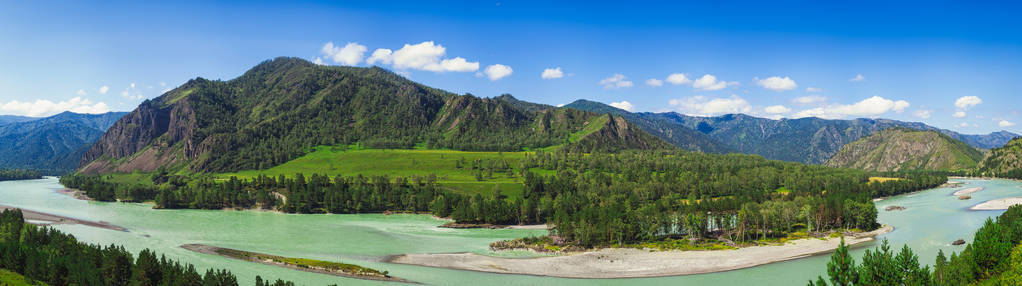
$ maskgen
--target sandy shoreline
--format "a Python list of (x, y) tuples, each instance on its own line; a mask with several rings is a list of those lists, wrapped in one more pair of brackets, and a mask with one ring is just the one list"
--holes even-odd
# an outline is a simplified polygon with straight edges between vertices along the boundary
[[(75, 224), (77, 224), (113, 230), (120, 231), (128, 231), (125, 228), (101, 221), (97, 222), (76, 219), (68, 217), (45, 213), (37, 212), (29, 210), (21, 209), (25, 220), (30, 221), (36, 221), (45, 222), (38, 225)], [(15, 207), (0, 205), (0, 211), (10, 209), (20, 209)]]
[(1005, 210), (1014, 205), (1018, 205), (1022, 204), (1022, 197), (1009, 197), (1011, 198), (1006, 198), (990, 200), (976, 205), (971, 207), (970, 206), (970, 210), (978, 211), (987, 210)]
[[(718, 272), (746, 268), (776, 262), (801, 258), (830, 252), (838, 247), (840, 239), (823, 239), (811, 238), (791, 241), (783, 245), (750, 247), (733, 250), (701, 251), (653, 251), (638, 249), (606, 249), (578, 254), (548, 257), (526, 258), (500, 258), (468, 253), (438, 254), (409, 254), (390, 257), (387, 262), (394, 263), (496, 273), (559, 277), (566, 278), (627, 278), (673, 276)], [(875, 236), (893, 231), (893, 226), (884, 226), (878, 230), (846, 236), (845, 241), (849, 246), (874, 240)]]
[(270, 260), (245, 259), (221, 254), (221, 253), (216, 252), (221, 249), (228, 249), (214, 246), (199, 244), (186, 244), (179, 247), (195, 252), (212, 255), (222, 256), (227, 258), (240, 260), (258, 263), (266, 265), (288, 268), (294, 270), (317, 273), (350, 278), (366, 280), (414, 283), (416, 282), (394, 277), (386, 277), (366, 276), (350, 274), (336, 271), (330, 271), (323, 269), (304, 267), (282, 263)]
[(956, 191), (951, 195), (955, 196), (960, 196), (974, 193), (980, 191), (981, 191), (985, 188), (983, 187), (975, 187), (971, 188), (968, 188)]

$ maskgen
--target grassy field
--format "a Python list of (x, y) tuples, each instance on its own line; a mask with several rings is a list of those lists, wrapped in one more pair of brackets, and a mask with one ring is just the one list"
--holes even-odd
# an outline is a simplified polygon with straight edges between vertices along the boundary
[(872, 183), (877, 182), (881, 183), (889, 181), (897, 181), (901, 180), (901, 178), (881, 177), (870, 177), (869, 180)]
[[(441, 185), (461, 194), (480, 194), (487, 195), (498, 189), (505, 195), (511, 198), (520, 196), (522, 187), (522, 179), (518, 177), (519, 161), (530, 152), (471, 152), (447, 150), (417, 149), (367, 149), (320, 146), (310, 153), (280, 165), (264, 170), (249, 170), (232, 173), (215, 174), (217, 178), (225, 179), (235, 176), (241, 179), (253, 178), (259, 175), (275, 176), (282, 175), (290, 177), (298, 173), (307, 175), (316, 174), (334, 176), (340, 175), (347, 176), (361, 175), (365, 176), (386, 175), (393, 177), (418, 175), (423, 176), (436, 174)], [(488, 171), (482, 171), (483, 178), (479, 180), (476, 175), (481, 171), (471, 169), (472, 162), (477, 160), (484, 161), (506, 161), (513, 170), (511, 175), (506, 172), (494, 172), (491, 177)], [(127, 181), (131, 178), (121, 178)]]
[(30, 283), (26, 278), (19, 274), (5, 269), (0, 269), (0, 285), (20, 286), (27, 285), (46, 285), (45, 283), (36, 281), (34, 283)]

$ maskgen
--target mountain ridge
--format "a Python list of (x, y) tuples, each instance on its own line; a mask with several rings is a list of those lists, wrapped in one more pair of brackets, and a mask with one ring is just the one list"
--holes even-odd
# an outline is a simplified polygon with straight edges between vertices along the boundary
[(50, 174), (60, 174), (75, 169), (85, 149), (98, 139), (116, 120), (127, 113), (123, 112), (112, 112), (101, 114), (81, 114), (70, 112), (64, 112), (52, 116), (0, 125), (0, 168), (12, 168), (40, 170)]
[(962, 171), (974, 169), (984, 157), (983, 153), (959, 140), (934, 130), (921, 131), (902, 127), (894, 127), (877, 132), (847, 144), (836, 154), (823, 165), (831, 167), (852, 168), (870, 171), (888, 172), (897, 171)]

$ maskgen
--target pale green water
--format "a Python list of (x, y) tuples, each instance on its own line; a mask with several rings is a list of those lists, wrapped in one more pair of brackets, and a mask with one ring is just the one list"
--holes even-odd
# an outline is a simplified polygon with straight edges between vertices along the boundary
[[(243, 211), (152, 210), (151, 205), (91, 202), (77, 200), (54, 192), (61, 188), (56, 179), (0, 182), (0, 204), (95, 221), (106, 221), (128, 228), (131, 232), (121, 232), (76, 225), (56, 226), (86, 242), (123, 245), (133, 252), (148, 248), (202, 268), (215, 267), (231, 269), (244, 285), (252, 285), (256, 273), (272, 279), (281, 278), (307, 285), (337, 284), (342, 285), (383, 283), (309, 273), (195, 253), (179, 248), (184, 243), (199, 243), (287, 256), (312, 258), (352, 263), (388, 271), (394, 276), (433, 285), (539, 285), (560, 284), (583, 285), (637, 284), (644, 285), (730, 285), (748, 283), (755, 285), (804, 285), (806, 281), (825, 272), (826, 255), (812, 257), (729, 272), (686, 276), (633, 279), (590, 280), (494, 274), (381, 263), (383, 256), (408, 253), (473, 252), (494, 255), (524, 255), (520, 253), (490, 253), (487, 248), (492, 241), (543, 233), (546, 231), (503, 230), (459, 230), (436, 228), (442, 222), (425, 215), (297, 215)], [(958, 189), (942, 188), (896, 197), (878, 203), (881, 223), (893, 225), (897, 230), (884, 236), (897, 248), (906, 243), (916, 250), (923, 263), (932, 264), (938, 248), (949, 252), (962, 249), (949, 243), (960, 237), (970, 241), (973, 233), (987, 217), (999, 215), (1001, 211), (972, 212), (967, 210), (969, 206), (990, 199), (1022, 195), (1022, 184), (1004, 180), (964, 180), (968, 187), (984, 186), (985, 190), (972, 194), (973, 200), (960, 201), (949, 194)], [(882, 211), (888, 205), (906, 206), (906, 210), (898, 212)], [(859, 247), (853, 253), (860, 256), (865, 247)]]

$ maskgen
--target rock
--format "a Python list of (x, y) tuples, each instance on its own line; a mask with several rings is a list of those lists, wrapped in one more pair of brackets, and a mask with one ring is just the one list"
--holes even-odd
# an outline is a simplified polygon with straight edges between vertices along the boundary
[(900, 206), (889, 206), (884, 209), (887, 211), (899, 211), (904, 210), (907, 208)]
[(965, 195), (961, 196), (959, 196), (958, 199), (961, 200), (967, 200), (971, 199), (971, 196)]
[(952, 245), (962, 245), (966, 243), (963, 238), (962, 240), (961, 238), (957, 240), (953, 242), (952, 241)]

